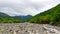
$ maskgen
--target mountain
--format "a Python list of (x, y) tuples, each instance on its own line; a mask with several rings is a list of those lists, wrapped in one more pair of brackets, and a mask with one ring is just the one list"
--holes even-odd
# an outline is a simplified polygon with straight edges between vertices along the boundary
[(22, 20), (26, 21), (32, 17), (31, 15), (21, 16), (23, 15), (19, 16), (14, 16), (14, 18), (19, 19), (21, 18)]
[(0, 22), (12, 22), (10, 23), (15, 22), (19, 22), (17, 23), (21, 22), (24, 22), (31, 18), (32, 16), (31, 15), (23, 16), (10, 16), (4, 13), (0, 12)]
[(4, 13), (0, 12), (0, 17), (8, 17), (10, 16)]
[(17, 23), (24, 22), (24, 20), (20, 19), (22, 18), (16, 19), (15, 18), (4, 13), (0, 12), (0, 23)]
[(58, 4), (58, 5), (48, 10), (41, 13), (34, 16), (30, 19), (27, 21), (34, 23), (38, 23), (51, 24), (58, 25), (59, 24), (60, 26), (60, 4)]

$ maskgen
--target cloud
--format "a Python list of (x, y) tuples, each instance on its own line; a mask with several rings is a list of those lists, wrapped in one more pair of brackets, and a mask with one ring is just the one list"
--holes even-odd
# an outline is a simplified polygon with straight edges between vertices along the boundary
[(49, 9), (55, 6), (59, 3), (60, 3), (60, 0), (0, 0), (0, 12), (3, 12), (11, 16), (22, 15), (33, 15), (33, 16), (39, 13)]

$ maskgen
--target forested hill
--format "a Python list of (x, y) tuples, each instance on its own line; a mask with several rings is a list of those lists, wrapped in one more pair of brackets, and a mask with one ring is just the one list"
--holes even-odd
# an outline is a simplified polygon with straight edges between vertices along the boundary
[(0, 12), (0, 23), (16, 23), (25, 22), (32, 17), (31, 15), (23, 16), (24, 15), (20, 16), (10, 16), (7, 14)]
[(36, 15), (29, 20), (29, 22), (36, 23), (40, 23), (51, 24), (58, 25), (59, 24), (60, 26), (60, 4), (58, 4), (58, 5), (48, 10)]
[(17, 19), (4, 13), (0, 12), (0, 23), (17, 23), (24, 22), (24, 20), (20, 19), (22, 18)]
[(10, 16), (4, 13), (0, 12), (0, 17), (7, 17)]

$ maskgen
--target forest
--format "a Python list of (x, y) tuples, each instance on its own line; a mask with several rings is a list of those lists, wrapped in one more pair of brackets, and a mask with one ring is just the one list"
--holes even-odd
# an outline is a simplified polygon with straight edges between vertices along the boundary
[(60, 4), (58, 4), (58, 5), (48, 10), (36, 15), (30, 19), (28, 21), (32, 23), (36, 23), (43, 24), (49, 24), (56, 25), (60, 25)]

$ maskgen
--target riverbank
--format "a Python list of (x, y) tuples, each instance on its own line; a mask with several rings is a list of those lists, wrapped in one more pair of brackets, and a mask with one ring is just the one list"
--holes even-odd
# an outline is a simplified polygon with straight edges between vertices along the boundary
[(0, 24), (0, 34), (59, 34), (60, 32), (60, 27), (56, 26), (54, 26), (47, 24), (40, 24), (28, 23), (6, 23), (4, 24)]

